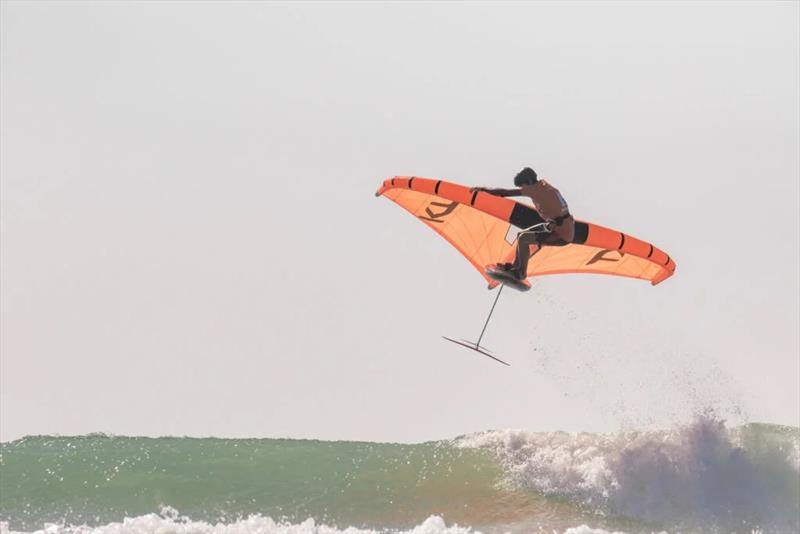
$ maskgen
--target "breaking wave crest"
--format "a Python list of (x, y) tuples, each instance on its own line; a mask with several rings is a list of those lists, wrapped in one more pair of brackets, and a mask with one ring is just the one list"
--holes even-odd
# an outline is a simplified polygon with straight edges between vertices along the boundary
[(458, 446), (492, 450), (504, 468), (509, 483), (552, 496), (566, 497), (602, 514), (613, 514), (640, 519), (666, 528), (738, 531), (761, 530), (783, 532), (800, 532), (800, 436), (795, 428), (756, 424), (730, 429), (712, 416), (702, 416), (692, 423), (671, 430), (626, 432), (610, 434), (535, 433), (509, 430), (484, 432), (460, 438)]

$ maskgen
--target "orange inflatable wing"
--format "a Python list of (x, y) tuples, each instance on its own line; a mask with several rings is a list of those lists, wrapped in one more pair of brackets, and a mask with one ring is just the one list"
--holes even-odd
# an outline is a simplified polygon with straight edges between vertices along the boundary
[[(524, 204), (483, 192), (472, 192), (468, 187), (436, 179), (397, 176), (383, 182), (375, 195), (387, 197), (407, 210), (447, 240), (473, 264), (478, 271), (493, 287), (497, 283), (485, 276), (484, 267), (489, 264), (514, 259), (516, 232), (544, 221), (533, 208)], [(647, 280), (656, 285), (675, 273), (676, 264), (668, 255), (651, 244), (626, 234), (590, 223), (576, 221), (575, 237), (572, 244), (561, 247), (544, 247), (529, 261), (528, 276), (569, 273), (585, 273), (606, 274)]]

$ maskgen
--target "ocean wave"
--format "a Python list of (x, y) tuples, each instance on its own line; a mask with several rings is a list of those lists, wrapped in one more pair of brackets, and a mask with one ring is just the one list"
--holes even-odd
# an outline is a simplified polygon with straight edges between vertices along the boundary
[(702, 415), (692, 423), (669, 430), (626, 432), (603, 434), (535, 433), (511, 430), (481, 432), (460, 438), (457, 446), (492, 450), (504, 468), (508, 479), (513, 484), (551, 496), (565, 497), (603, 514), (615, 514), (681, 529), (765, 530), (779, 532), (800, 532), (800, 480), (798, 454), (800, 439), (797, 429), (767, 425), (751, 425), (730, 429), (712, 415)]
[[(273, 439), (147, 438), (101, 435), (63, 437), (35, 436), (0, 445), (0, 523), (0, 532), (35, 531), (48, 534), (258, 532), (262, 533), (461, 532), (506, 533), (567, 532), (571, 534), (646, 533), (662, 530), (688, 532), (800, 532), (800, 429), (759, 424), (730, 428), (710, 415), (673, 429), (600, 434), (536, 433), (513, 430), (489, 431), (444, 441), (409, 445), (379, 443)], [(182, 512), (156, 513), (164, 504)]]

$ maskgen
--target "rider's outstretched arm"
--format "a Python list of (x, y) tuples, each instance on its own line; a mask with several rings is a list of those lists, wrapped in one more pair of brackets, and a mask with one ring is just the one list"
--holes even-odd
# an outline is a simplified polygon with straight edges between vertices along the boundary
[(511, 189), (493, 188), (489, 188), (477, 187), (472, 190), (482, 191), (496, 196), (504, 197), (523, 196), (521, 189)]

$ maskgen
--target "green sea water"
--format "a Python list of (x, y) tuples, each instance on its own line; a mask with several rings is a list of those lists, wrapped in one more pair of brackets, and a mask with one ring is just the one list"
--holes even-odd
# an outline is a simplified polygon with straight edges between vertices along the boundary
[(400, 444), (277, 439), (157, 438), (96, 435), (65, 437), (33, 436), (0, 445), (0, 520), (5, 531), (33, 531), (51, 523), (62, 529), (79, 524), (97, 528), (130, 518), (151, 517), (155, 521), (176, 521), (176, 515), (209, 525), (235, 523), (249, 517), (269, 518), (276, 524), (300, 526), (307, 520), (336, 529), (351, 527), (381, 532), (410, 530), (436, 515), (442, 533), (456, 524), (483, 532), (560, 532), (582, 525), (597, 529), (639, 532), (682, 530), (782, 532), (800, 528), (800, 477), (797, 466), (799, 430), (771, 425), (750, 425), (731, 430), (716, 422), (703, 422), (666, 431), (608, 434), (531, 433), (519, 431), (492, 431), (439, 442)]

